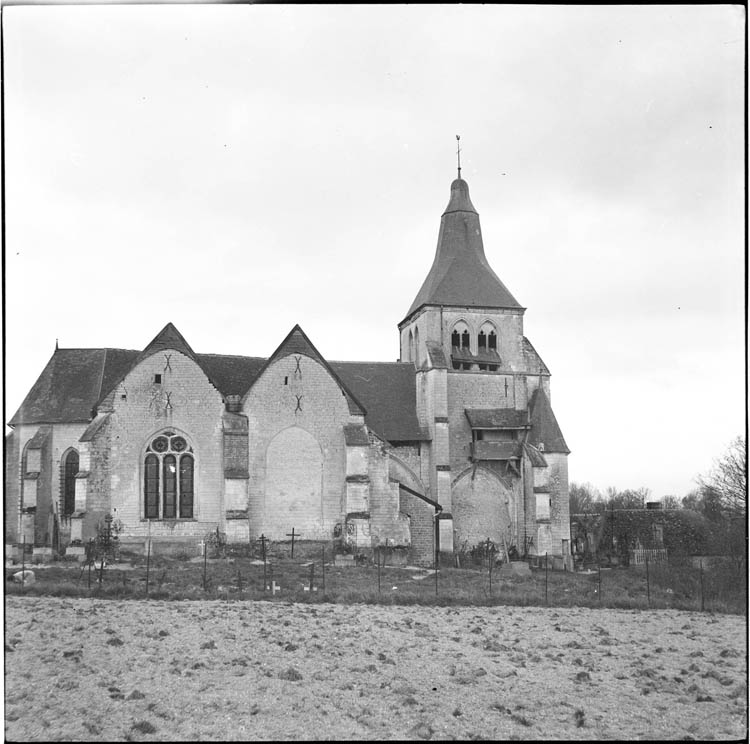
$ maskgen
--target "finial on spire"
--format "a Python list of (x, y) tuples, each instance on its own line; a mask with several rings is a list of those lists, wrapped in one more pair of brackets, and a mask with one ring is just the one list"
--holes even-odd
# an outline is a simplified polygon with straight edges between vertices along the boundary
[(458, 173), (458, 179), (462, 178), (461, 177), (460, 153), (460, 135), (456, 134), (457, 144), (457, 151)]
[(59, 339), (56, 338), (55, 351), (59, 350), (58, 341)]

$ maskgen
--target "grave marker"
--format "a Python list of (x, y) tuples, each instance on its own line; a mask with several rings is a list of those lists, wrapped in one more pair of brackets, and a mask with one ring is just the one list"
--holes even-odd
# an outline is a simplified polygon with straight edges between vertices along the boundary
[(295, 528), (293, 527), (291, 533), (286, 533), (286, 536), (288, 536), (292, 538), (291, 543), (291, 556), (289, 557), (293, 558), (294, 552), (294, 543), (295, 537), (299, 537), (302, 535), (299, 533), (295, 533)]

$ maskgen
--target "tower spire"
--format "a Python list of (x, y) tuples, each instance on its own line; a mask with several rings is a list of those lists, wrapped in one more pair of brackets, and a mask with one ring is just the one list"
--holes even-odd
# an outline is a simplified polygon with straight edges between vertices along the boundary
[(458, 175), (458, 179), (462, 178), (461, 177), (460, 153), (460, 135), (456, 134), (457, 146), (457, 161), (458, 169), (457, 167)]

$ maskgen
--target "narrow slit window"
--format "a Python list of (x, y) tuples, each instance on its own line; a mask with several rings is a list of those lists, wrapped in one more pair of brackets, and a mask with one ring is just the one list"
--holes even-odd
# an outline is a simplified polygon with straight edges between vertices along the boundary
[(75, 510), (75, 490), (76, 476), (79, 470), (79, 455), (77, 451), (71, 449), (66, 456), (64, 461), (63, 484), (63, 516), (70, 516)]
[(478, 349), (482, 350), (487, 348), (487, 337), (483, 330), (479, 332), (478, 339)]
[(470, 335), (468, 331), (464, 331), (461, 336), (461, 348), (468, 349), (470, 348)]
[(452, 332), (451, 341), (451, 345), (456, 348), (460, 347), (460, 333), (456, 330)]
[(497, 351), (497, 337), (494, 331), (491, 331), (488, 336), (488, 345), (489, 349)]

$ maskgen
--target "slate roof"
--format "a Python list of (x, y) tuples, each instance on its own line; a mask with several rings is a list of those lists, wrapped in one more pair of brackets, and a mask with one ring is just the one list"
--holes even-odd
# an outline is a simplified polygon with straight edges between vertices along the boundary
[(529, 426), (528, 414), (526, 410), (506, 409), (465, 409), (465, 413), (472, 429), (518, 429), (525, 428)]
[(570, 453), (553, 412), (548, 398), (543, 389), (539, 386), (532, 394), (529, 404), (529, 411), (532, 428), (527, 439), (532, 445), (536, 446), (540, 443), (544, 443), (544, 453)]
[(237, 395), (242, 396), (247, 390), (250, 383), (256, 379), (267, 361), (265, 358), (255, 357), (246, 357), (230, 355), (206, 354), (196, 354), (196, 360), (213, 384), (224, 396)]
[(549, 370), (529, 340), (524, 336), (522, 339), (522, 351), (526, 364), (526, 370), (533, 373), (546, 375), (550, 375)]
[[(89, 423), (97, 403), (109, 394), (143, 354), (139, 351), (119, 349), (57, 349), (11, 421), (9, 425), (52, 423)], [(351, 362), (322, 362), (349, 392), (349, 397), (359, 402), (364, 410), (366, 423), (374, 432), (387, 441), (416, 441), (429, 439), (429, 435), (418, 424), (416, 413), (416, 385), (413, 363)], [(223, 396), (244, 395), (268, 362), (265, 358), (210, 354), (194, 354), (195, 359)], [(294, 341), (294, 350), (300, 353), (310, 353), (302, 348), (299, 338)]]
[(468, 185), (463, 179), (455, 179), (451, 185), (451, 195), (449, 203), (442, 216), (435, 258), (429, 273), (407, 314), (405, 320), (424, 305), (437, 305), (523, 309), (491, 268), (484, 252), (479, 217), (470, 200)]
[(350, 362), (334, 361), (329, 364), (357, 396), (366, 409), (365, 422), (377, 434), (388, 441), (413, 441), (428, 440), (430, 435), (419, 426), (416, 414), (416, 381), (413, 364), (404, 362)]
[(92, 416), (92, 411), (106, 384), (110, 390), (115, 381), (121, 378), (138, 355), (138, 351), (115, 349), (58, 349), (54, 353), (18, 410), (9, 422), (13, 426), (25, 423), (64, 423), (89, 422)]
[[(530, 459), (532, 466), (537, 467), (547, 467), (547, 463), (542, 453), (535, 447), (525, 442), (523, 446), (524, 451)], [(534, 490), (536, 490), (535, 486)]]

